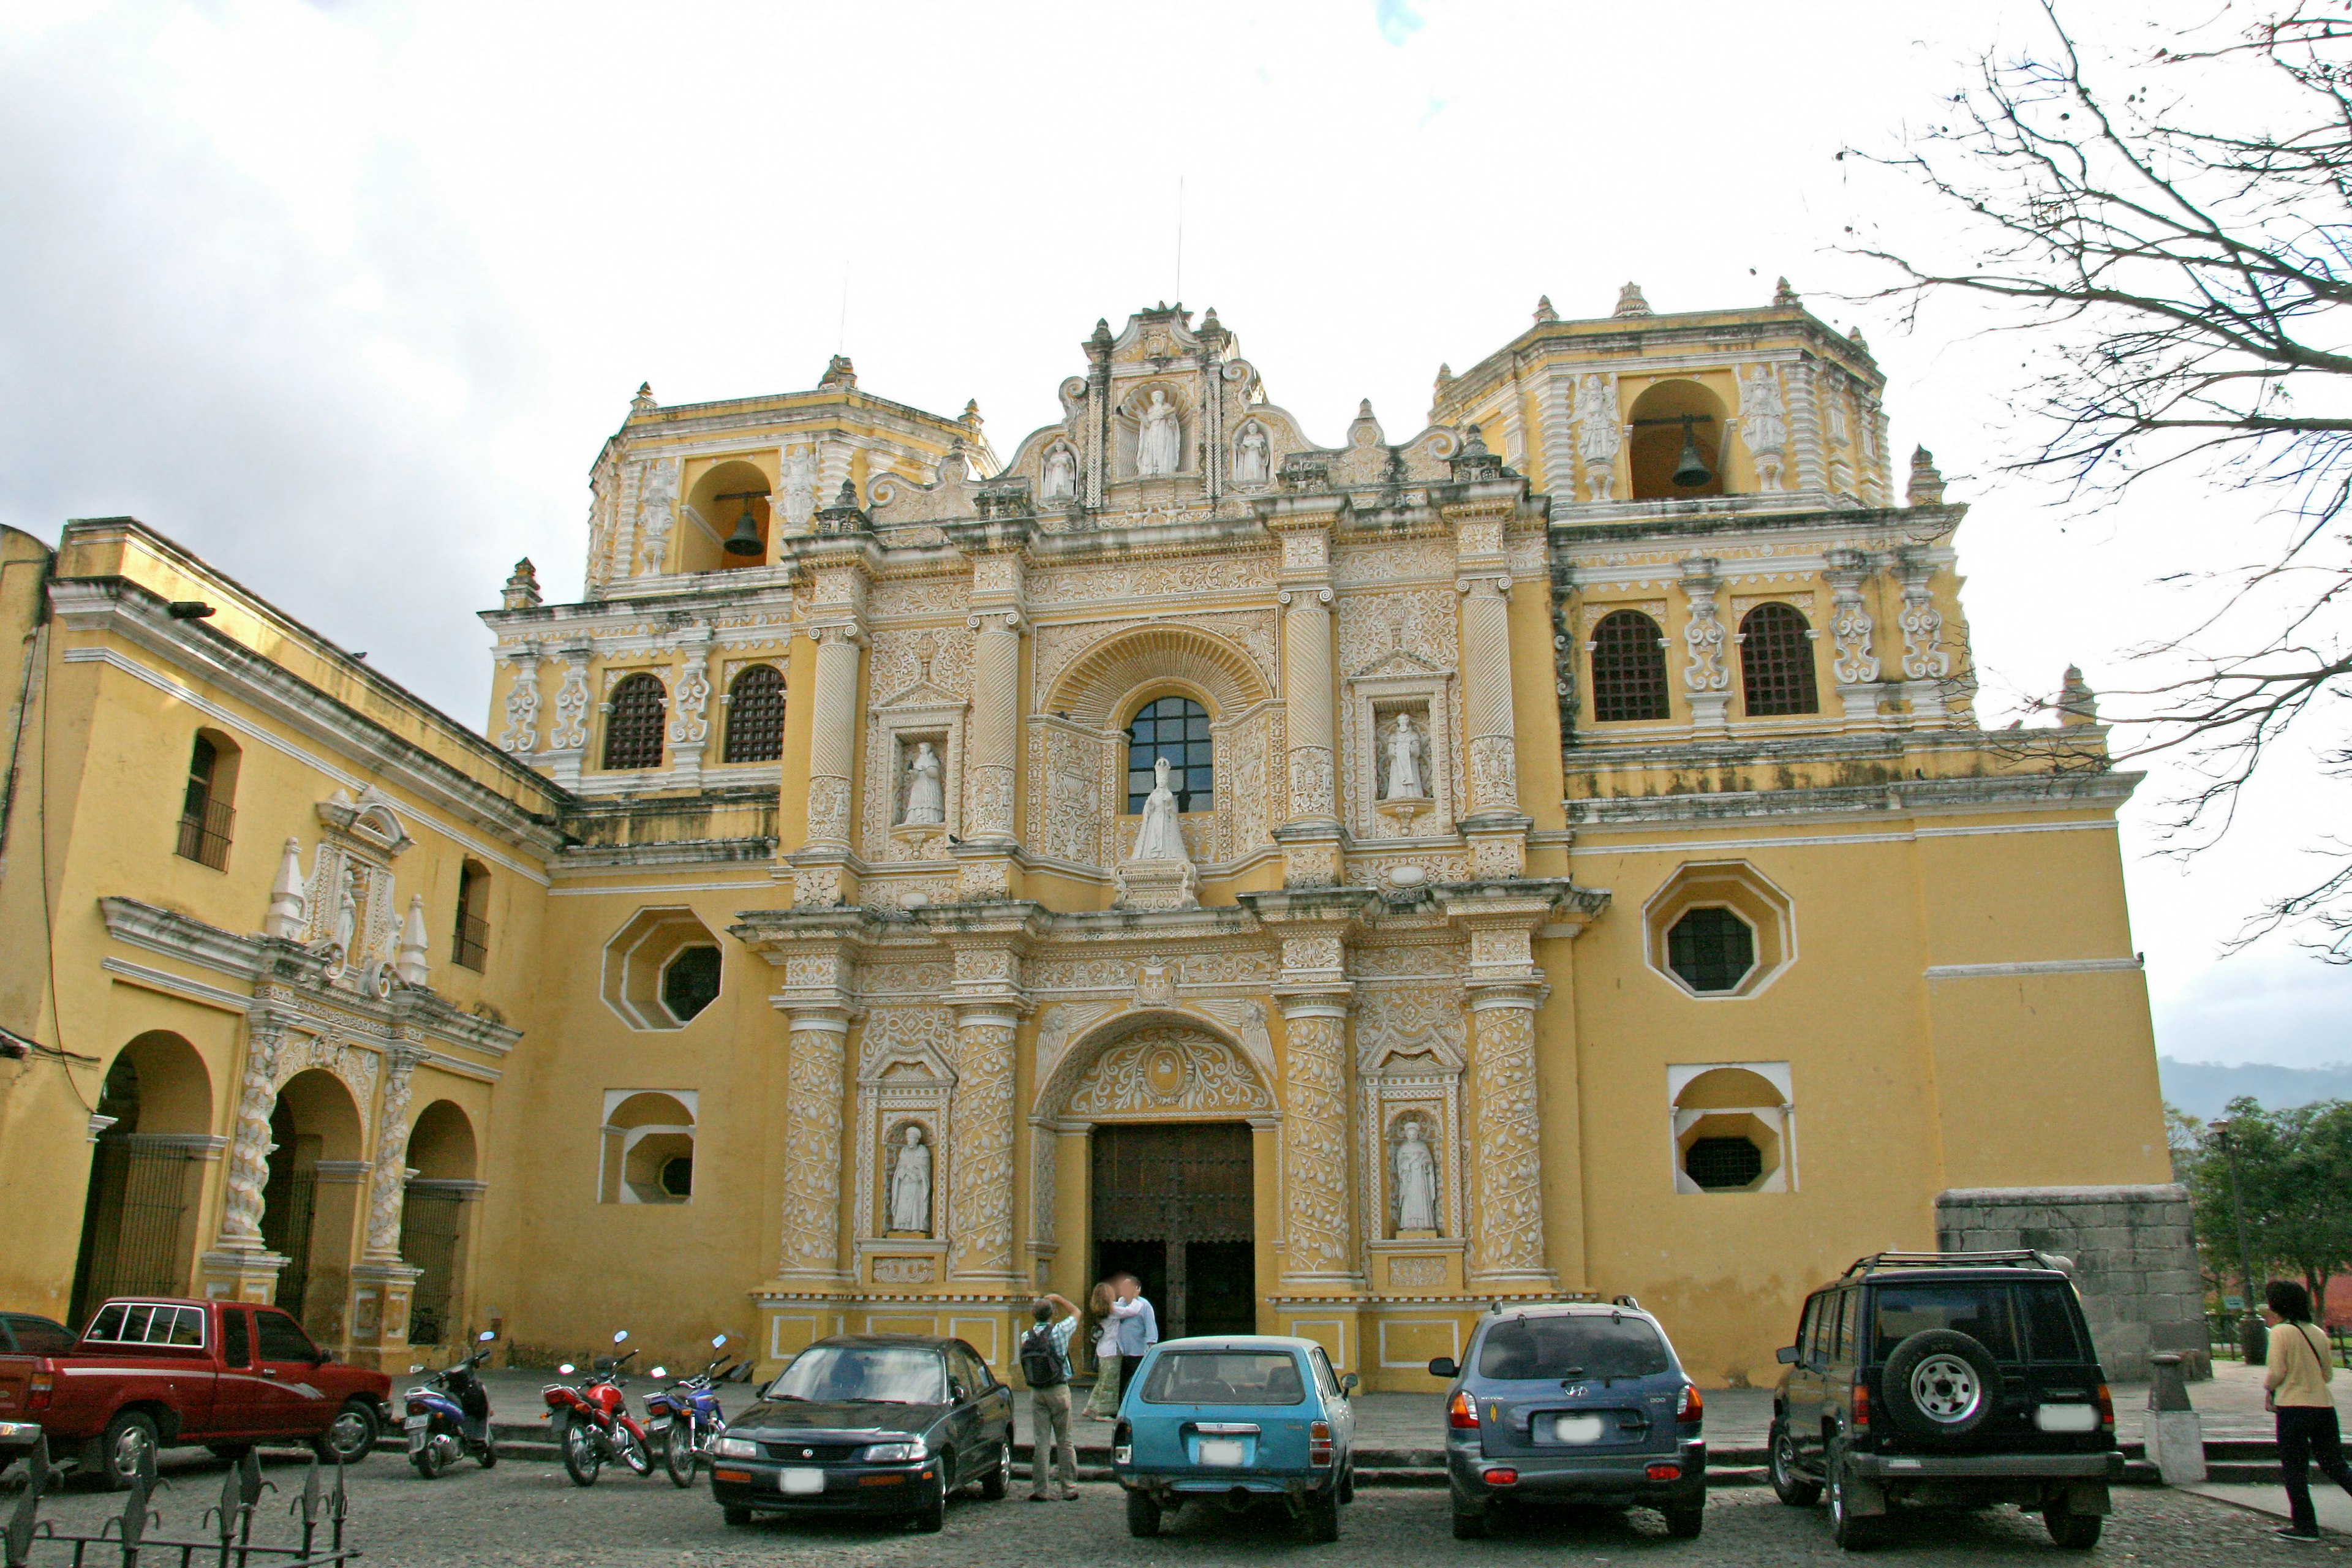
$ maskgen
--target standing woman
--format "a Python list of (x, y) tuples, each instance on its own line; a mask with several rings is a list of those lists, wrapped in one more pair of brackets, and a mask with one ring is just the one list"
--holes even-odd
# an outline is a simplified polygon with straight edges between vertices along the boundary
[(2277, 1447), (2291, 1510), (2291, 1524), (2274, 1533), (2289, 1541), (2315, 1542), (2321, 1539), (2308, 1485), (2308, 1465), (2315, 1460), (2325, 1475), (2352, 1495), (2352, 1477), (2341, 1452), (2337, 1415), (2327, 1386), (2334, 1372), (2326, 1336), (2312, 1324), (2312, 1302), (2305, 1286), (2290, 1280), (2273, 1280), (2266, 1286), (2264, 1317), (2271, 1324), (2265, 1388), (2275, 1416)]
[(1118, 1321), (1136, 1313), (1140, 1308), (1121, 1300), (1107, 1279), (1097, 1284), (1089, 1298), (1087, 1317), (1094, 1337), (1097, 1379), (1084, 1415), (1089, 1419), (1108, 1420), (1116, 1417), (1119, 1403), (1121, 1360), (1118, 1341)]

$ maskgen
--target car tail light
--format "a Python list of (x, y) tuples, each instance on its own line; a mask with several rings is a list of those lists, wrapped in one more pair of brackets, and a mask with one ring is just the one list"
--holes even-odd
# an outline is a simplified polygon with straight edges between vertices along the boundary
[(1309, 1426), (1309, 1460), (1311, 1468), (1328, 1468), (1333, 1463), (1333, 1444), (1330, 1424), (1323, 1421), (1315, 1421)]
[(1704, 1415), (1704, 1401), (1696, 1384), (1685, 1384), (1677, 1405), (1676, 1418), (1679, 1423), (1695, 1424), (1701, 1422)]
[(1652, 1481), (1670, 1481), (1680, 1479), (1681, 1469), (1677, 1463), (1652, 1463), (1645, 1468), (1645, 1478)]
[(55, 1381), (53, 1373), (37, 1371), (31, 1374), (28, 1385), (27, 1409), (37, 1411), (49, 1408), (54, 1392)]
[(1516, 1468), (1505, 1467), (1489, 1468), (1482, 1472), (1482, 1479), (1488, 1484), (1499, 1486), (1515, 1486), (1519, 1477)]
[(1131, 1462), (1132, 1449), (1132, 1430), (1130, 1423), (1123, 1420), (1117, 1423), (1113, 1435), (1112, 1456), (1114, 1464), (1126, 1464)]
[(1479, 1425), (1475, 1403), (1465, 1389), (1453, 1395), (1448, 1406), (1448, 1425), (1450, 1428), (1475, 1430)]
[(2103, 1383), (2097, 1387), (2097, 1400), (2103, 1430), (2111, 1433), (2115, 1430), (2116, 1419), (2111, 1391), (2108, 1385)]
[(1870, 1424), (1870, 1396), (1867, 1385), (1857, 1383), (1853, 1388), (1851, 1399), (1851, 1426), (1857, 1432), (1866, 1432)]

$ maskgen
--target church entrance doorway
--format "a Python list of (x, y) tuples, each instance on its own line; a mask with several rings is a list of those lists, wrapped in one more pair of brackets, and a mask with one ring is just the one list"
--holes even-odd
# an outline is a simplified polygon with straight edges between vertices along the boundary
[(1096, 1279), (1120, 1271), (1136, 1273), (1157, 1313), (1162, 1337), (1256, 1331), (1254, 1191), (1251, 1133), (1246, 1122), (1097, 1124), (1092, 1134), (1091, 1229)]

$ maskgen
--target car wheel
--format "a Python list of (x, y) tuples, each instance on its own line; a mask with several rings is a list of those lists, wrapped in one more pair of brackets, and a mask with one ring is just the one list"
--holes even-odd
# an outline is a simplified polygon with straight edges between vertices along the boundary
[(600, 1472), (602, 1460), (596, 1450), (593, 1435), (586, 1422), (575, 1416), (565, 1423), (560, 1439), (563, 1467), (575, 1486), (585, 1488), (594, 1485)]
[(1820, 1501), (1822, 1489), (1821, 1483), (1806, 1479), (1797, 1468), (1793, 1439), (1784, 1422), (1775, 1422), (1771, 1429), (1769, 1447), (1769, 1477), (1772, 1489), (1780, 1502), (1790, 1507), (1809, 1508)]
[(722, 1517), (725, 1524), (731, 1527), (742, 1527), (750, 1525), (753, 1519), (752, 1510), (747, 1507), (729, 1505), (722, 1507)]
[(1352, 1462), (1341, 1472), (1338, 1488), (1338, 1500), (1341, 1505), (1351, 1504), (1354, 1500), (1355, 1489)]
[(1894, 1426), (1908, 1436), (1927, 1442), (1954, 1442), (1974, 1433), (1991, 1418), (2003, 1381), (1999, 1363), (1982, 1342), (1969, 1334), (1947, 1330), (1927, 1330), (1906, 1337), (1888, 1352), (1881, 1394)]
[(1841, 1445), (1833, 1445), (1828, 1457), (1826, 1487), (1832, 1539), (1842, 1548), (1848, 1551), (1866, 1551), (1879, 1544), (1884, 1536), (1884, 1516), (1856, 1516), (1850, 1511), (1847, 1467)]
[(1301, 1500), (1300, 1521), (1304, 1537), (1311, 1542), (1327, 1543), (1337, 1542), (1339, 1534), (1339, 1505), (1335, 1490), (1326, 1490), (1306, 1493)]
[(913, 1516), (913, 1526), (919, 1532), (934, 1533), (940, 1531), (944, 1526), (948, 1479), (953, 1461), (951, 1455), (943, 1452), (940, 1457), (937, 1475), (927, 1495), (918, 1507)]
[(1140, 1489), (1129, 1489), (1126, 1494), (1126, 1511), (1128, 1527), (1131, 1536), (1141, 1538), (1155, 1538), (1160, 1531), (1162, 1511), (1159, 1503), (1150, 1494)]
[(2064, 1550), (2087, 1550), (2096, 1545), (2102, 1534), (2103, 1520), (2099, 1515), (2080, 1513), (2062, 1505), (2044, 1510), (2042, 1517), (2046, 1527), (2054, 1543)]
[(999, 1458), (981, 1480), (981, 1491), (982, 1498), (988, 1500), (1002, 1500), (1009, 1494), (1013, 1479), (1013, 1447), (1009, 1433), (1005, 1439), (997, 1445)]
[(324, 1432), (313, 1440), (312, 1446), (322, 1465), (351, 1465), (361, 1461), (373, 1449), (381, 1430), (376, 1412), (362, 1398), (346, 1400)]
[(1695, 1504), (1670, 1507), (1663, 1510), (1670, 1537), (1681, 1540), (1696, 1539), (1701, 1534), (1705, 1517), (1704, 1501)]
[(130, 1410), (117, 1415), (108, 1425), (100, 1441), (100, 1468), (105, 1489), (117, 1490), (128, 1488), (143, 1465), (151, 1479), (160, 1444), (154, 1422), (144, 1414)]

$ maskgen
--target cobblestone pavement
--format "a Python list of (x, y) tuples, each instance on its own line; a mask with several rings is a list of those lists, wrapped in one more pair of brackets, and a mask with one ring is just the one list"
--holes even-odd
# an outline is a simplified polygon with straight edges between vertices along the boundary
[[(488, 1473), (465, 1467), (427, 1483), (386, 1453), (353, 1471), (352, 1541), (366, 1552), (360, 1568), (456, 1568), (460, 1565), (728, 1567), (731, 1564), (1015, 1568), (1307, 1563), (1332, 1568), (1410, 1563), (1736, 1564), (1742, 1568), (1844, 1563), (1819, 1510), (1786, 1510), (1757, 1488), (1716, 1494), (1701, 1540), (1674, 1542), (1650, 1513), (1559, 1512), (1531, 1519), (1490, 1542), (1453, 1541), (1443, 1491), (1367, 1490), (1343, 1513), (1341, 1542), (1330, 1547), (1304, 1544), (1279, 1512), (1231, 1518), (1215, 1509), (1186, 1509), (1156, 1542), (1129, 1537), (1118, 1489), (1089, 1483), (1076, 1503), (1028, 1504), (1024, 1486), (1004, 1502), (957, 1499), (942, 1536), (914, 1535), (876, 1521), (765, 1520), (748, 1529), (726, 1528), (705, 1486), (679, 1492), (665, 1479), (607, 1475), (594, 1489), (575, 1489), (548, 1462), (512, 1459)], [(2294, 1561), (2346, 1562), (2352, 1537), (2302, 1548), (2271, 1539), (2274, 1520), (2180, 1492), (2120, 1489), (2104, 1542), (2091, 1553), (2058, 1552), (2037, 1521), (2008, 1509), (1965, 1516), (1912, 1516), (1878, 1559), (1924, 1568), (2074, 1563), (2218, 1568)], [(173, 1455), (164, 1468), (173, 1486), (156, 1494), (165, 1535), (185, 1539), (218, 1492), (222, 1467), (199, 1456)], [(49, 1500), (43, 1511), (61, 1527), (91, 1531), (120, 1506), (120, 1497), (78, 1490)], [(280, 1492), (265, 1496), (257, 1540), (286, 1540), (285, 1501), (302, 1483), (300, 1465), (274, 1461), (267, 1472)]]

